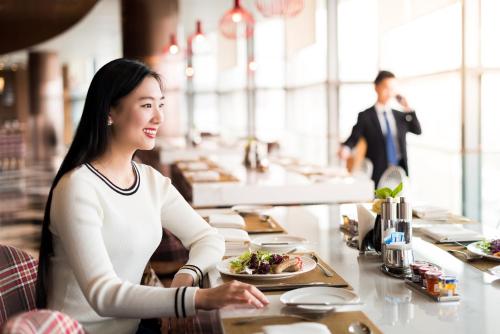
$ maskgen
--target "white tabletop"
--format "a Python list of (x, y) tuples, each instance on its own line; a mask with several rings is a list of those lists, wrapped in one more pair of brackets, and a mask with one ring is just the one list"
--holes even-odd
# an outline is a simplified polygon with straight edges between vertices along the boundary
[[(379, 270), (380, 261), (376, 256), (359, 256), (357, 250), (347, 247), (339, 230), (340, 214), (344, 209), (353, 210), (345, 205), (318, 205), (314, 206), (288, 207), (275, 208), (272, 214), (292, 235), (299, 235), (307, 238), (312, 242), (311, 247), (345, 279), (352, 285), (364, 304), (360, 309), (385, 333), (457, 333), (500, 333), (500, 317), (498, 313), (500, 302), (500, 278), (485, 273), (461, 261), (433, 245), (414, 237), (414, 251), (416, 260), (426, 260), (441, 266), (446, 273), (456, 275), (459, 280), (460, 302), (446, 303), (438, 303), (406, 287), (403, 281), (387, 276)], [(222, 309), (220, 313), (222, 318), (248, 316), (259, 314), (280, 314), (279, 296), (272, 296), (270, 306), (263, 310), (235, 308)], [(215, 270), (209, 273), (211, 285), (220, 284), (220, 275)]]
[(191, 204), (196, 207), (230, 206), (240, 204), (277, 204), (275, 205), (359, 202), (372, 200), (373, 196), (374, 184), (369, 178), (362, 176), (333, 177), (329, 179), (316, 182), (301, 174), (276, 164), (270, 164), (269, 169), (264, 173), (244, 168), (239, 155), (217, 157), (216, 163), (238, 178), (239, 182), (201, 182), (192, 184), (192, 197)]

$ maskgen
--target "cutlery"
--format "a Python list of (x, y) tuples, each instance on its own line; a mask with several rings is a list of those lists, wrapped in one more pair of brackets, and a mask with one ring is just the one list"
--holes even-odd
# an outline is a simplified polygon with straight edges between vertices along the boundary
[(479, 255), (472, 255), (466, 252), (458, 250), (448, 250), (448, 254), (449, 253), (453, 254), (454, 253), (462, 255), (465, 259), (467, 261), (471, 261), (475, 260), (480, 259), (483, 257)]
[(315, 261), (318, 266), (323, 272), (327, 277), (333, 277), (334, 275), (333, 273), (320, 263), (318, 257), (317, 259), (316, 255), (311, 253), (306, 255), (308, 256)]
[(357, 321), (351, 323), (348, 328), (348, 332), (352, 334), (369, 334), (371, 333), (371, 329), (365, 324), (361, 322)]
[(276, 227), (275, 223), (271, 220), (271, 216), (266, 214), (259, 214), (259, 221), (264, 222), (262, 223), (267, 223), (269, 224), (271, 228), (276, 228)]
[(309, 283), (287, 283), (269, 284), (255, 285), (259, 290), (264, 292), (267, 291), (284, 291), (307, 287), (327, 287), (342, 288), (346, 288), (349, 286), (346, 284), (336, 284), (320, 282), (313, 282)]
[(289, 245), (293, 243), (285, 242), (264, 242), (266, 243), (261, 243), (262, 246), (275, 245)]
[(319, 319), (323, 316), (322, 315), (312, 314), (282, 314), (278, 315), (260, 316), (255, 317), (247, 318), (235, 321), (233, 324), (238, 326), (260, 321), (267, 319), (270, 319), (278, 317), (289, 317), (298, 319), (306, 321), (314, 321)]
[(359, 302), (288, 302), (283, 304), (290, 306), (339, 306), (358, 305), (362, 305), (365, 303)]

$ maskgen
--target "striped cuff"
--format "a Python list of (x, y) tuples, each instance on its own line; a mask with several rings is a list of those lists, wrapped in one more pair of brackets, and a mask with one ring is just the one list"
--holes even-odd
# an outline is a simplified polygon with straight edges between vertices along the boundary
[(203, 279), (204, 275), (200, 268), (194, 265), (188, 264), (186, 264), (179, 269), (178, 273), (183, 273), (190, 274), (193, 278), (193, 286), (198, 285), (199, 287), (203, 287)]
[(174, 306), (176, 318), (185, 318), (190, 316), (194, 316), (196, 314), (195, 301), (195, 294), (199, 287), (180, 287), (176, 289)]

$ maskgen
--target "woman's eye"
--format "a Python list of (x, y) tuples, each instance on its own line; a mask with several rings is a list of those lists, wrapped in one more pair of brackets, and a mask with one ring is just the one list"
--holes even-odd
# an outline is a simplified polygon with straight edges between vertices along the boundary
[(152, 106), (152, 104), (148, 103), (143, 105), (142, 106), (142, 107), (149, 108), (153, 107)]
[(163, 108), (164, 107), (164, 103), (161, 103), (159, 106), (159, 108)]

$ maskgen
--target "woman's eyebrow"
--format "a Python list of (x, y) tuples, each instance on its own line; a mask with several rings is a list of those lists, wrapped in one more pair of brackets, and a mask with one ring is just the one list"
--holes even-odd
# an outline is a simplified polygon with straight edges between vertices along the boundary
[[(149, 96), (143, 96), (145, 97), (140, 97), (139, 100), (143, 100), (148, 99), (154, 100), (156, 98)], [(158, 99), (160, 100), (164, 100), (165, 98), (165, 96), (163, 96)]]

